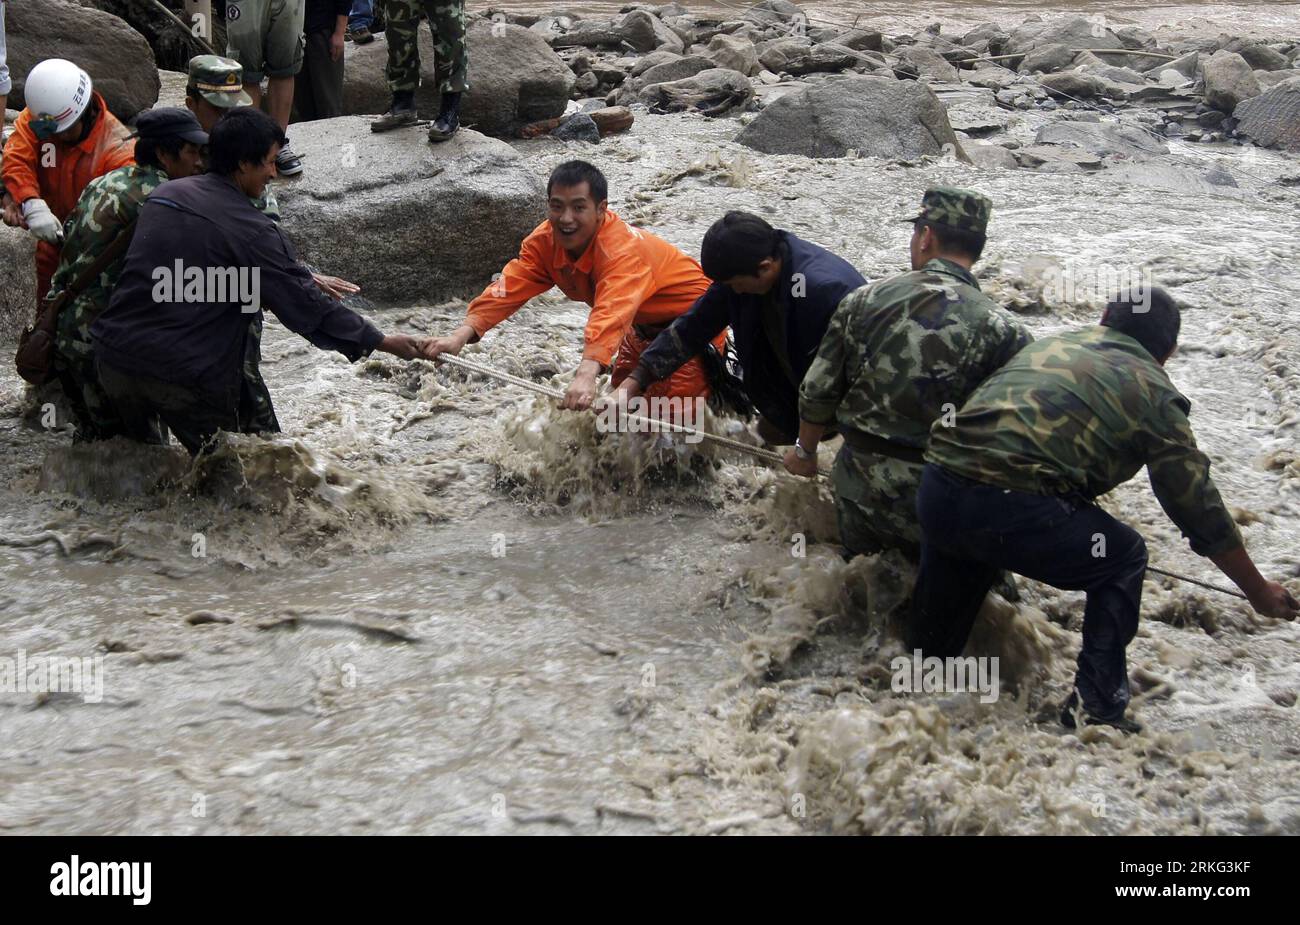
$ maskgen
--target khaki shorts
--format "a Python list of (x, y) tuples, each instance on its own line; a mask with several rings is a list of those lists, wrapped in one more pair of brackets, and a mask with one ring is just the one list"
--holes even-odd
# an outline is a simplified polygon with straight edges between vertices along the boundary
[(244, 84), (259, 83), (263, 77), (287, 77), (296, 75), (301, 69), (303, 60), (305, 0), (217, 0), (224, 4), (227, 23), (227, 55), (242, 64)]

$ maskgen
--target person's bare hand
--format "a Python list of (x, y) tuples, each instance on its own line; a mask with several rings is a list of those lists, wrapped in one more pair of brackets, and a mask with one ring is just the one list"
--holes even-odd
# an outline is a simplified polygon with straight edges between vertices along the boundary
[(1277, 619), (1292, 620), (1300, 613), (1300, 602), (1280, 583), (1268, 581), (1255, 593), (1249, 596), (1249, 601), (1254, 610), (1261, 615)]
[(598, 392), (597, 375), (579, 370), (566, 392), (561, 407), (566, 410), (572, 410), (583, 411), (591, 408)]
[(424, 357), (427, 339), (409, 335), (400, 334), (385, 336), (378, 349), (403, 359), (414, 359)]
[(454, 356), (460, 353), (468, 341), (462, 334), (453, 331), (453, 334), (440, 337), (431, 338), (426, 341), (423, 357), (435, 361), (441, 354), (448, 354)]
[(360, 291), (359, 285), (337, 277), (313, 272), (312, 277), (318, 288), (325, 294), (337, 300), (341, 300), (346, 296)]
[(783, 460), (784, 467), (792, 474), (799, 476), (812, 478), (818, 475), (818, 464), (815, 455), (807, 459), (800, 458), (792, 446), (785, 454)]
[(336, 32), (331, 34), (329, 48), (329, 53), (331, 60), (336, 61), (343, 60), (345, 41), (343, 32)]
[(26, 229), (27, 227), (22, 215), (21, 206), (6, 193), (3, 199), (3, 222), (10, 227), (16, 227)]

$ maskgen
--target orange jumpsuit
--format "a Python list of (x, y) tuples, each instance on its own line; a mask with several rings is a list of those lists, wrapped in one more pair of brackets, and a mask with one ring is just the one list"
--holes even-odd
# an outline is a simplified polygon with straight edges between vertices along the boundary
[[(698, 262), (661, 238), (643, 230), (632, 228), (609, 210), (591, 245), (576, 262), (555, 242), (550, 222), (543, 222), (523, 241), (519, 254), (468, 308), (466, 320), (479, 337), (522, 307), (528, 300), (556, 286), (569, 298), (593, 306), (585, 329), (583, 357), (607, 367), (613, 363), (612, 381), (615, 386), (633, 370), (641, 353), (651, 342), (637, 333), (633, 326), (664, 327), (688, 310), (710, 285)], [(696, 356), (665, 380), (655, 383), (644, 392), (647, 397), (708, 397), (710, 388), (702, 362)], [(725, 331), (714, 345), (721, 349), (725, 339)]]
[[(26, 108), (16, 120), (14, 130), (5, 147), (0, 177), (7, 192), (19, 205), (31, 198), (43, 199), (57, 219), (64, 222), (74, 209), (85, 186), (93, 179), (119, 167), (134, 164), (134, 140), (129, 138), (129, 131), (109, 110), (102, 97), (96, 92), (92, 97), (99, 107), (99, 114), (91, 131), (83, 141), (74, 145), (37, 138), (30, 126), (31, 114)], [(60, 247), (40, 240), (36, 246), (37, 301), (44, 300), (59, 259)]]

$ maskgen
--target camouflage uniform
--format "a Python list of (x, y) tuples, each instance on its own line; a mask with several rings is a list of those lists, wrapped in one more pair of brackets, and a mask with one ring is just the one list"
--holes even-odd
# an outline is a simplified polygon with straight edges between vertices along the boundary
[(1087, 592), (1075, 687), (1061, 720), (1073, 727), (1072, 706), (1079, 701), (1090, 719), (1133, 731), (1137, 727), (1124, 717), (1130, 698), (1125, 649), (1136, 633), (1148, 557), (1142, 536), (1091, 502), (1147, 466), (1155, 497), (1201, 555), (1212, 556), (1241, 546), (1240, 534), (1209, 476), (1210, 462), (1198, 448), (1186, 417), (1191, 407), (1153, 357), (1135, 339), (1104, 326), (1042, 340), (1026, 348), (974, 392), (950, 426), (934, 425), (918, 499), (923, 544), (909, 627), (909, 646), (939, 658), (961, 654), (984, 596), (1001, 568), (1063, 589)]
[[(95, 374), (90, 326), (107, 305), (123, 265), (124, 254), (100, 272), (59, 314), (54, 365), (74, 414), (77, 440), (107, 439), (122, 432), (117, 417)], [(65, 225), (65, 241), (61, 259), (51, 281), (51, 298), (69, 286), (134, 222), (146, 197), (169, 177), (161, 170), (149, 166), (132, 165), (118, 168), (89, 182)]]
[[(935, 258), (919, 269), (855, 290), (839, 305), (800, 391), (800, 418), (813, 424), (836, 425), (846, 438), (832, 472), (842, 541), (851, 552), (868, 553), (896, 547), (913, 556), (919, 553), (921, 535), (915, 516), (915, 498), (931, 424), (945, 414), (951, 416), (975, 387), (1032, 339), (1018, 322), (983, 295), (971, 272), (950, 261)], [(985, 198), (962, 190), (940, 189), (926, 192), (922, 219), (983, 232), (991, 206)]]
[(935, 425), (926, 459), (971, 480), (1031, 494), (1092, 499), (1131, 479), (1145, 464), (1156, 498), (1199, 555), (1211, 556), (1242, 545), (1240, 533), (1210, 478), (1210, 461), (1198, 448), (1187, 417), (1191, 404), (1176, 390), (1165, 371), (1135, 339), (1106, 327), (1099, 326), (1036, 342), (976, 390), (950, 427)]
[(468, 91), (468, 56), (466, 44), (466, 20), (464, 0), (381, 0), (385, 14), (388, 49), (386, 76), (392, 93), (417, 91), (420, 83), (420, 64), (418, 42), (418, 26), (422, 15), (428, 18), (433, 36), (436, 56), (435, 71), (441, 93), (457, 93)]

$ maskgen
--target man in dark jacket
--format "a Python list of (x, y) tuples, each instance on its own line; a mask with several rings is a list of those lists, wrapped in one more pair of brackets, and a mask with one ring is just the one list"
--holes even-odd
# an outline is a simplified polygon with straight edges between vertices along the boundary
[(705, 235), (701, 249), (701, 265), (713, 284), (690, 309), (654, 340), (631, 375), (621, 385), (614, 399), (630, 400), (695, 356), (730, 325), (747, 397), (760, 415), (758, 432), (769, 444), (792, 444), (798, 431), (799, 386), (815, 356), (831, 317), (842, 299), (867, 282), (848, 262), (820, 247), (774, 227), (756, 215), (733, 210), (713, 224)]
[(121, 417), (128, 436), (145, 442), (164, 443), (166, 424), (191, 453), (197, 453), (218, 430), (240, 431), (247, 329), (267, 305), (289, 329), (321, 348), (336, 350), (354, 361), (377, 349), (404, 358), (418, 357), (423, 341), (407, 335), (384, 335), (367, 320), (320, 292), (277, 224), (252, 205), (276, 170), (276, 157), (286, 138), (281, 128), (266, 114), (250, 107), (233, 110), (217, 122), (210, 135), (210, 173), (164, 183), (144, 203), (117, 288), (108, 305), (91, 328), (100, 380)]

